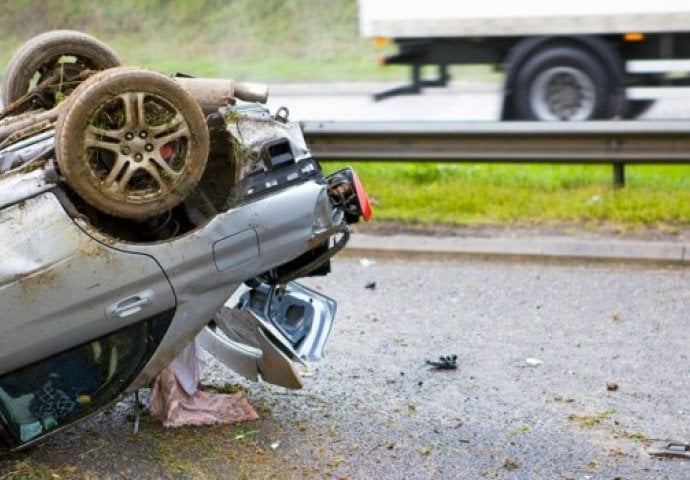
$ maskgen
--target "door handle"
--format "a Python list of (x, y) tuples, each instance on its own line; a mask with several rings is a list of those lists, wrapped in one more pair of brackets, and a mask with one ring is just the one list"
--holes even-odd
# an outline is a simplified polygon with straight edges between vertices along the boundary
[(146, 290), (121, 300), (111, 305), (106, 308), (106, 317), (110, 319), (121, 319), (129, 317), (142, 311), (147, 305), (152, 304), (156, 293), (150, 289)]

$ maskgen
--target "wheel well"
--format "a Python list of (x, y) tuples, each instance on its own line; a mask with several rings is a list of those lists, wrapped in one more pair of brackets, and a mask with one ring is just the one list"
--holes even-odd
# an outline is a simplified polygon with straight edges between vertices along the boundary
[(517, 119), (516, 112), (513, 111), (515, 82), (518, 73), (526, 61), (535, 53), (554, 48), (568, 47), (577, 49), (587, 53), (599, 60), (612, 84), (615, 100), (619, 106), (618, 110), (623, 111), (623, 105), (625, 101), (625, 69), (623, 59), (613, 46), (600, 37), (586, 36), (561, 36), (557, 37), (535, 37), (522, 40), (512, 47), (504, 62), (505, 77), (503, 101), (501, 113), (501, 119), (506, 120)]

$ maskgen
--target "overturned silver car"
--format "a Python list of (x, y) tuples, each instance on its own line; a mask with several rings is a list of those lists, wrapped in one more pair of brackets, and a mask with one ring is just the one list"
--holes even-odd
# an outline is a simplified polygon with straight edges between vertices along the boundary
[[(317, 161), (313, 159), (298, 127), (289, 122), (284, 111), (272, 116), (262, 105), (237, 100), (265, 100), (265, 92), (256, 86), (227, 81), (169, 77), (141, 69), (105, 65), (100, 72), (76, 53), (58, 48), (67, 33), (61, 32), (50, 57), (36, 69), (46, 77), (2, 100), (16, 109), (0, 123), (0, 428), (0, 451), (20, 448), (101, 409), (125, 394), (146, 385), (193, 339), (199, 337), (204, 347), (243, 375), (294, 388), (302, 385), (293, 363), (320, 359), (335, 313), (335, 301), (294, 282), (300, 277), (329, 273), (329, 259), (345, 245), (349, 236), (347, 224), (372, 215), (365, 191), (351, 168), (324, 177)], [(62, 69), (72, 83), (64, 101), (55, 91), (55, 69)], [(219, 317), (217, 313), (242, 283), (248, 287), (239, 302)], [(65, 54), (77, 59), (68, 68), (58, 59)]]

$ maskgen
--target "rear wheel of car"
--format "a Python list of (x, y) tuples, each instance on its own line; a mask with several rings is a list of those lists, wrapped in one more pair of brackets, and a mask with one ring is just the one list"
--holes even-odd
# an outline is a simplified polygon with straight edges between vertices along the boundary
[(67, 100), (56, 125), (56, 154), (59, 167), (68, 184), (83, 200), (100, 211), (120, 218), (143, 219), (158, 215), (181, 203), (197, 184), (204, 171), (209, 151), (209, 135), (204, 116), (197, 102), (172, 79), (154, 72), (128, 67), (119, 67), (95, 74), (79, 86)]
[(40, 91), (40, 98), (36, 106), (48, 109), (53, 107), (73, 90), (89, 70), (102, 70), (121, 65), (120, 60), (115, 52), (102, 42), (84, 33), (70, 30), (55, 30), (34, 37), (21, 46), (14, 54), (6, 67), (1, 93), (2, 101), (5, 108), (38, 86)]

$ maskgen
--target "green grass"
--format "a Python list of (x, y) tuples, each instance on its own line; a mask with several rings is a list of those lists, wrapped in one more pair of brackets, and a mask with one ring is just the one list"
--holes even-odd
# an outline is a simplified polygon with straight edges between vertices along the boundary
[[(528, 224), (577, 223), (591, 226), (611, 224), (623, 227), (659, 226), (671, 229), (688, 226), (690, 222), (690, 166), (626, 166), (626, 188), (612, 189), (612, 170), (610, 166), (576, 166), (479, 164), (409, 163), (360, 163), (354, 165), (375, 203), (374, 209), (375, 219), (413, 223), (440, 223), (460, 225), (495, 224)], [(328, 161), (324, 166), (328, 172), (343, 165)]]

